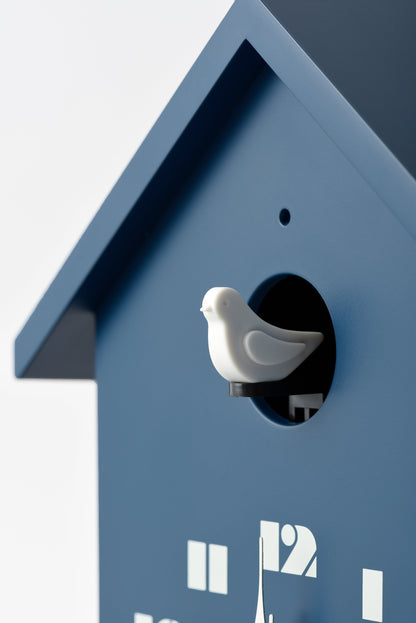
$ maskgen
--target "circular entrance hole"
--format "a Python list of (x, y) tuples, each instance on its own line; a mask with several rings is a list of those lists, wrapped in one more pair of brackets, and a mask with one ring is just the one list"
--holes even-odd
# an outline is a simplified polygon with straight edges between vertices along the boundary
[[(315, 415), (328, 394), (334, 374), (336, 355), (335, 335), (330, 314), (323, 299), (313, 285), (303, 278), (293, 275), (280, 275), (267, 280), (253, 294), (249, 302), (250, 307), (264, 320), (272, 324), (288, 330), (315, 331), (323, 333), (324, 339), (320, 346), (286, 379), (281, 381), (282, 395), (252, 399), (257, 408), (268, 418), (282, 424), (290, 425), (303, 423)], [(290, 388), (290, 395), (285, 390), (286, 386)]]

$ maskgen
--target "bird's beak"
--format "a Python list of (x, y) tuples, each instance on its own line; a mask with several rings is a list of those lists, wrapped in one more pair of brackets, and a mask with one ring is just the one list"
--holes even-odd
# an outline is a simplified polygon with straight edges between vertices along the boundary
[(213, 311), (211, 306), (204, 306), (206, 307), (202, 307), (201, 306), (200, 311), (204, 313), (208, 312), (212, 312)]

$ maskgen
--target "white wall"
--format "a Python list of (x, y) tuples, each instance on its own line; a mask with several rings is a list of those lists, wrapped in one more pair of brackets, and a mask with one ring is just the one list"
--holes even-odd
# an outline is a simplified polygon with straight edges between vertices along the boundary
[(111, 2), (107, 0), (5, 0), (0, 21), (0, 71), (1, 78), (0, 117), (0, 277), (1, 289), (0, 312), (0, 621), (6, 623), (96, 623), (98, 615), (95, 385), (91, 382), (15, 381), (12, 370), (13, 340), (40, 297), (213, 31), (231, 4), (231, 0), (119, 0)]

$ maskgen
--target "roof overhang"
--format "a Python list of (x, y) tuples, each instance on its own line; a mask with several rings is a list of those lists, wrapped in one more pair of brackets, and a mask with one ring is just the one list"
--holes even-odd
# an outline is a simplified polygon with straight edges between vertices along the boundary
[(224, 19), (118, 181), (22, 330), (16, 341), (15, 354), (16, 377), (94, 379), (94, 313), (109, 290), (133, 257), (144, 253), (163, 219), (169, 218), (172, 207), (172, 200), (166, 205), (165, 196), (173, 197), (179, 193), (186, 175), (200, 165), (208, 150), (213, 148), (213, 138), (253, 82), (267, 65), (280, 78), (411, 235), (416, 239), (416, 182), (259, 0), (237, 0)]

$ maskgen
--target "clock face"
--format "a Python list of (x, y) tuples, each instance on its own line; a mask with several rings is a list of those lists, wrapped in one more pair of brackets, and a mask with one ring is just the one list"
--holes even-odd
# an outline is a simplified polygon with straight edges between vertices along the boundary
[[(260, 526), (261, 535), (258, 541), (258, 581), (257, 590), (252, 590), (253, 606), (249, 614), (253, 623), (274, 623), (275, 614), (271, 613), (266, 615), (264, 588), (264, 575), (268, 572), (287, 574), (303, 578), (318, 579), (318, 565), (316, 541), (311, 531), (304, 526), (286, 524), (281, 527), (278, 522), (261, 521)], [(187, 545), (187, 588), (193, 591), (202, 591), (211, 593), (214, 599), (217, 595), (228, 596), (228, 549), (227, 545), (209, 544), (200, 541), (188, 540)], [(363, 568), (362, 573), (362, 595), (361, 612), (363, 621), (383, 622), (383, 571)], [(154, 623), (154, 618), (150, 613), (134, 612), (134, 623)], [(180, 623), (174, 619), (162, 618), (158, 623)], [(279, 564), (281, 551), (283, 555), (283, 565)], [(254, 598), (256, 598), (255, 614), (254, 612)], [(266, 595), (266, 602), (271, 601)]]

